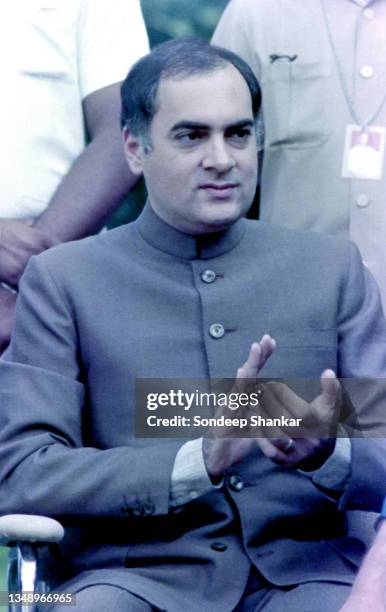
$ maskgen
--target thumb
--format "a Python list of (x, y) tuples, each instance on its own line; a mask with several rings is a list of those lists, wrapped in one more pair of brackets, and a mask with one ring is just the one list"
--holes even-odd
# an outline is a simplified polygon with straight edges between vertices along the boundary
[(340, 383), (333, 371), (328, 369), (322, 372), (320, 379), (321, 387), (322, 392), (320, 397), (321, 405), (327, 408), (333, 408), (336, 403), (340, 389)]

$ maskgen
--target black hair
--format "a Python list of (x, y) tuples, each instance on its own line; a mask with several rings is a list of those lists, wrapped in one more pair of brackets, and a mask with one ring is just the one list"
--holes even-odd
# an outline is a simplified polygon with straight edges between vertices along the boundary
[(143, 57), (133, 65), (121, 87), (122, 108), (121, 113), (121, 126), (126, 127), (136, 136), (148, 142), (148, 130), (153, 117), (157, 109), (157, 91), (162, 78), (180, 78), (213, 71), (231, 64), (237, 69), (247, 83), (251, 96), (253, 116), (256, 118), (261, 102), (260, 88), (257, 80), (248, 64), (236, 54), (221, 47), (210, 45), (207, 41), (195, 38), (181, 38), (168, 41), (159, 45), (149, 54)]

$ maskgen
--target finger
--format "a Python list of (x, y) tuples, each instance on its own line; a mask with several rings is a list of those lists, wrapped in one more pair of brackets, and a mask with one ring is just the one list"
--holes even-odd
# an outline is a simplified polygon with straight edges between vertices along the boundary
[(320, 380), (322, 392), (320, 398), (320, 402), (322, 407), (327, 408), (334, 408), (340, 391), (340, 383), (335, 374), (332, 370), (324, 370), (321, 375)]
[(255, 342), (251, 345), (247, 360), (243, 365), (238, 371), (238, 378), (256, 378), (261, 366), (260, 365), (262, 361), (262, 353), (260, 343)]
[(237, 370), (236, 375), (236, 382), (239, 386), (243, 386), (243, 380), (251, 378), (256, 378), (256, 374), (257, 370), (256, 364), (258, 364), (260, 359), (260, 347), (256, 342), (251, 346), (247, 361)]
[(265, 438), (256, 438), (257, 442), (261, 450), (266, 457), (275, 462), (286, 463), (288, 459), (287, 455), (280, 449), (275, 446), (271, 441)]
[(289, 387), (285, 384), (274, 380), (266, 383), (264, 387), (264, 406), (271, 417), (288, 416), (292, 418), (300, 418), (304, 419), (309, 413), (309, 404)]
[(259, 367), (261, 368), (274, 351), (276, 347), (276, 341), (268, 334), (264, 334), (260, 341), (261, 357), (262, 365)]
[(247, 378), (255, 378), (259, 371), (262, 357), (262, 353), (260, 343), (256, 342), (251, 345), (248, 357), (243, 367), (245, 374)]
[(261, 338), (260, 342), (254, 343), (251, 346), (250, 352), (246, 363), (248, 370), (251, 375), (250, 377), (253, 378), (257, 376), (257, 375), (273, 352), (277, 343), (275, 341), (270, 335), (266, 334)]
[(249, 354), (246, 362), (237, 370), (236, 375), (236, 387), (239, 392), (243, 392), (247, 388), (249, 379), (255, 379), (259, 370), (259, 367), (261, 351), (259, 343), (252, 343)]
[(270, 441), (276, 448), (285, 453), (287, 453), (291, 451), (295, 447), (296, 443), (291, 437), (282, 435), (284, 436), (280, 438), (271, 439)]
[(251, 345), (247, 360), (237, 371), (236, 376), (236, 385), (241, 390), (245, 387), (244, 380), (247, 379), (255, 379), (275, 348), (276, 344), (275, 340), (270, 337), (267, 333), (262, 338), (260, 342), (256, 342)]
[(261, 342), (256, 342), (251, 345), (250, 351), (246, 361), (241, 368), (243, 371), (241, 377), (248, 378), (255, 378), (274, 350), (276, 342), (267, 334), (262, 337)]

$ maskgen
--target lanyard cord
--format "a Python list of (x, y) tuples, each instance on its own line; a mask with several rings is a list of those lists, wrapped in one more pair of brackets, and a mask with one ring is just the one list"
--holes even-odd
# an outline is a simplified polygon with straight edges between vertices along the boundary
[[(356, 124), (360, 126), (362, 131), (365, 131), (370, 124), (375, 120), (381, 111), (386, 101), (386, 91), (379, 105), (373, 114), (365, 121), (361, 121), (355, 107), (354, 99), (350, 95), (348, 89), (341, 62), (340, 62), (336, 47), (333, 39), (331, 26), (327, 12), (325, 0), (320, 0), (321, 4), (322, 12), (329, 41), (334, 61), (336, 66), (339, 79), (346, 103)], [(359, 31), (361, 16), (359, 13), (355, 29), (354, 45), (355, 63), (357, 58)]]

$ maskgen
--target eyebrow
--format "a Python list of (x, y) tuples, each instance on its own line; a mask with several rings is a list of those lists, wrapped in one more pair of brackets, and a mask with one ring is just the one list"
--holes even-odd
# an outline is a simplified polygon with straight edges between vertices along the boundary
[[(191, 121), (184, 121), (184, 120), (177, 123), (171, 128), (170, 133), (172, 133), (181, 129), (208, 129), (211, 127), (206, 124), (201, 122)], [(255, 123), (252, 119), (246, 118), (227, 125), (225, 127), (226, 130), (231, 129), (229, 128), (236, 129), (242, 127), (253, 127)]]

